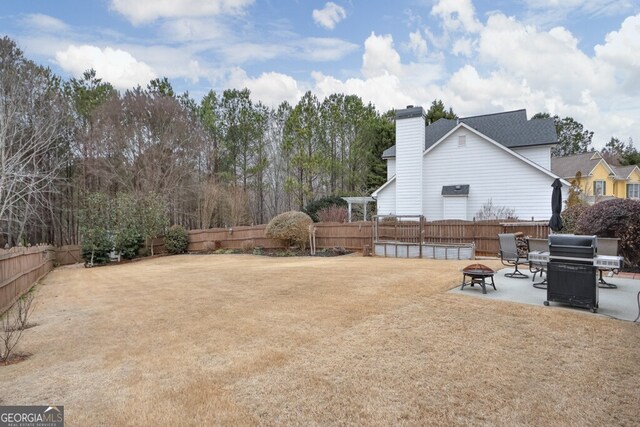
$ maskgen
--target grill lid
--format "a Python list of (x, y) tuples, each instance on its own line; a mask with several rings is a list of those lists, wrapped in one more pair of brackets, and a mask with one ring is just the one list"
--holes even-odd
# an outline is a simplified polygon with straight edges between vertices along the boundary
[(586, 258), (594, 258), (596, 254), (596, 246), (597, 236), (572, 235), (549, 235), (549, 253), (550, 257), (558, 256), (563, 257)]

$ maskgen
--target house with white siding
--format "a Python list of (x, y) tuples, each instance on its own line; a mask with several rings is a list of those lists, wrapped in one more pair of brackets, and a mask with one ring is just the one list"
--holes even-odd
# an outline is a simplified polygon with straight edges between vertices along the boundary
[[(551, 185), (558, 176), (551, 172), (551, 148), (558, 143), (553, 119), (548, 118), (527, 120), (526, 110), (520, 110), (455, 119), (441, 119), (426, 126), (424, 108), (409, 106), (396, 112), (396, 145), (382, 153), (387, 163), (387, 182), (372, 194), (376, 201), (378, 215), (424, 215), (427, 220), (455, 219), (472, 220), (477, 212), (489, 201), (495, 206), (513, 209), (519, 219), (549, 220), (551, 213)], [(569, 182), (563, 180), (563, 201), (568, 193)]]

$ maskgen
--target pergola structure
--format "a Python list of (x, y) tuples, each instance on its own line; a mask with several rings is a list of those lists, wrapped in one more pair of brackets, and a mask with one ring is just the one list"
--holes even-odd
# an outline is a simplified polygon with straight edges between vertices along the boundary
[(363, 205), (364, 215), (364, 220), (367, 221), (367, 204), (371, 202), (375, 202), (375, 199), (372, 197), (342, 197), (348, 204), (348, 222), (351, 222), (352, 218), (352, 205), (354, 204)]

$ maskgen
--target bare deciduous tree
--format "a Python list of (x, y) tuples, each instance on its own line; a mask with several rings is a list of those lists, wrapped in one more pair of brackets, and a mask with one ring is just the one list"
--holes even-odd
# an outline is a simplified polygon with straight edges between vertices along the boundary
[(59, 158), (66, 155), (64, 150), (66, 118), (65, 108), (58, 80), (51, 72), (25, 59), (13, 41), (5, 37), (0, 40), (0, 217), (9, 245), (14, 244), (16, 239), (22, 234), (28, 221), (45, 221), (49, 198), (49, 193), (55, 191), (54, 182), (58, 177), (62, 163)]
[(5, 313), (1, 315), (0, 322), (0, 362), (7, 364), (21, 338), (25, 329), (29, 326), (28, 321), (33, 310), (34, 306), (34, 296), (33, 291), (29, 291), (15, 302)]

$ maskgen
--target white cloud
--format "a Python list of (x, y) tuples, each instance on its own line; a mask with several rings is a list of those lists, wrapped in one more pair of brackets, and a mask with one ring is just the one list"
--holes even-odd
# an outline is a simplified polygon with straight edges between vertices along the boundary
[(50, 32), (54, 32), (65, 31), (70, 28), (62, 21), (56, 18), (43, 14), (30, 14), (25, 16), (24, 21), (25, 25), (32, 29), (36, 29), (41, 31)]
[(199, 19), (193, 18), (182, 18), (167, 21), (162, 24), (162, 30), (167, 37), (173, 41), (183, 42), (194, 41), (220, 40), (227, 35), (226, 29), (218, 22), (211, 18), (203, 18)]
[(479, 32), (482, 28), (482, 24), (476, 19), (474, 7), (470, 0), (438, 0), (431, 10), (431, 14), (440, 18), (443, 26), (446, 31), (454, 32), (461, 31), (469, 33), (474, 33)]
[(412, 51), (416, 58), (421, 59), (426, 57), (427, 51), (427, 44), (426, 40), (422, 36), (420, 30), (415, 30), (417, 31), (409, 33), (409, 49)]
[(356, 78), (349, 79), (342, 81), (331, 76), (325, 75), (319, 72), (313, 72), (312, 76), (315, 82), (313, 90), (319, 97), (323, 98), (335, 93), (355, 94), (359, 96), (366, 102), (371, 102), (381, 111), (385, 111), (391, 108), (400, 108), (406, 105), (415, 103), (417, 98), (406, 94), (401, 85), (401, 80), (398, 76), (387, 74), (378, 75), (364, 80)]
[(389, 35), (377, 35), (373, 33), (366, 39), (361, 71), (364, 78), (352, 78), (341, 80), (329, 75), (319, 72), (313, 72), (312, 77), (314, 81), (313, 91), (320, 97), (325, 97), (337, 92), (359, 95), (365, 102), (372, 102), (379, 110), (384, 111), (393, 108), (399, 108), (409, 104), (416, 104), (422, 101), (427, 102), (428, 97), (433, 95), (430, 91), (434, 82), (441, 78), (445, 73), (441, 63), (411, 63), (403, 64), (398, 53), (393, 46), (393, 38)]
[(102, 49), (98, 47), (89, 45), (70, 45), (66, 50), (56, 52), (55, 56), (58, 63), (64, 70), (79, 77), (85, 70), (92, 68), (96, 70), (97, 76), (109, 82), (119, 89), (127, 89), (139, 85), (144, 86), (151, 80), (157, 77), (156, 73), (145, 63), (137, 60), (128, 52), (122, 50), (109, 47)]
[(273, 72), (263, 73), (257, 78), (249, 78), (244, 70), (237, 68), (231, 71), (231, 75), (226, 85), (231, 88), (247, 88), (251, 91), (251, 95), (254, 100), (258, 100), (269, 106), (276, 107), (283, 101), (287, 101), (292, 104), (296, 103), (303, 93), (300, 89), (295, 79), (287, 75)]
[(574, 11), (581, 11), (593, 15), (612, 15), (619, 14), (632, 8), (633, 4), (633, 0), (525, 0), (526, 5), (531, 9), (548, 12), (559, 11), (565, 14)]
[(341, 21), (346, 18), (346, 12), (344, 8), (332, 2), (326, 2), (324, 9), (314, 9), (312, 13), (312, 17), (317, 24), (322, 26), (327, 29), (332, 30)]
[(304, 59), (321, 62), (324, 61), (335, 61), (340, 59), (358, 49), (358, 45), (336, 38), (307, 38), (302, 40), (299, 44), (301, 50), (297, 55)]
[(227, 45), (221, 48), (225, 61), (230, 64), (239, 64), (251, 61), (253, 62), (260, 61), (264, 61), (276, 58), (276, 57), (287, 56), (291, 54), (293, 50), (291, 46), (279, 44), (272, 44), (248, 43), (239, 43)]
[(455, 41), (452, 48), (452, 53), (457, 56), (464, 56), (469, 57), (472, 55), (473, 45), (473, 41), (469, 38), (464, 37)]
[[(123, 44), (112, 47), (128, 52), (136, 59), (146, 64), (159, 76), (167, 77), (171, 79), (180, 78), (185, 78), (196, 84), (202, 77), (213, 81), (219, 81), (223, 75), (219, 64), (213, 65), (209, 64), (206, 57), (198, 54), (195, 50), (186, 46), (181, 46), (171, 47), (163, 45), (152, 45)], [(180, 67), (175, 65), (180, 63)]]
[(249, 5), (253, 4), (254, 0), (133, 0), (111, 0), (111, 8), (124, 16), (135, 25), (154, 21), (159, 18), (201, 17), (225, 14), (232, 15), (242, 14)]
[(610, 70), (606, 67), (602, 67), (578, 48), (577, 39), (567, 30), (561, 27), (555, 27), (548, 31), (540, 31), (536, 27), (522, 24), (513, 18), (498, 14), (489, 17), (485, 28), (481, 33), (478, 48), (480, 58), (488, 68), (498, 68), (519, 79), (527, 79), (531, 87), (544, 89), (547, 93), (557, 93), (570, 103), (579, 103), (582, 91), (586, 86), (596, 93), (604, 93), (610, 91), (614, 84)]
[(363, 62), (362, 71), (365, 77), (369, 78), (387, 74), (398, 75), (401, 71), (401, 63), (400, 56), (393, 46), (393, 39), (391, 35), (384, 35), (378, 36), (373, 33), (365, 40), (365, 51), (363, 55)]
[(627, 93), (640, 94), (640, 89), (637, 82), (640, 81), (640, 57), (638, 54), (640, 51), (640, 14), (626, 18), (622, 24), (619, 31), (614, 31), (606, 35), (605, 40), (605, 44), (595, 46), (596, 58), (610, 65), (614, 68), (614, 72), (620, 83)]

